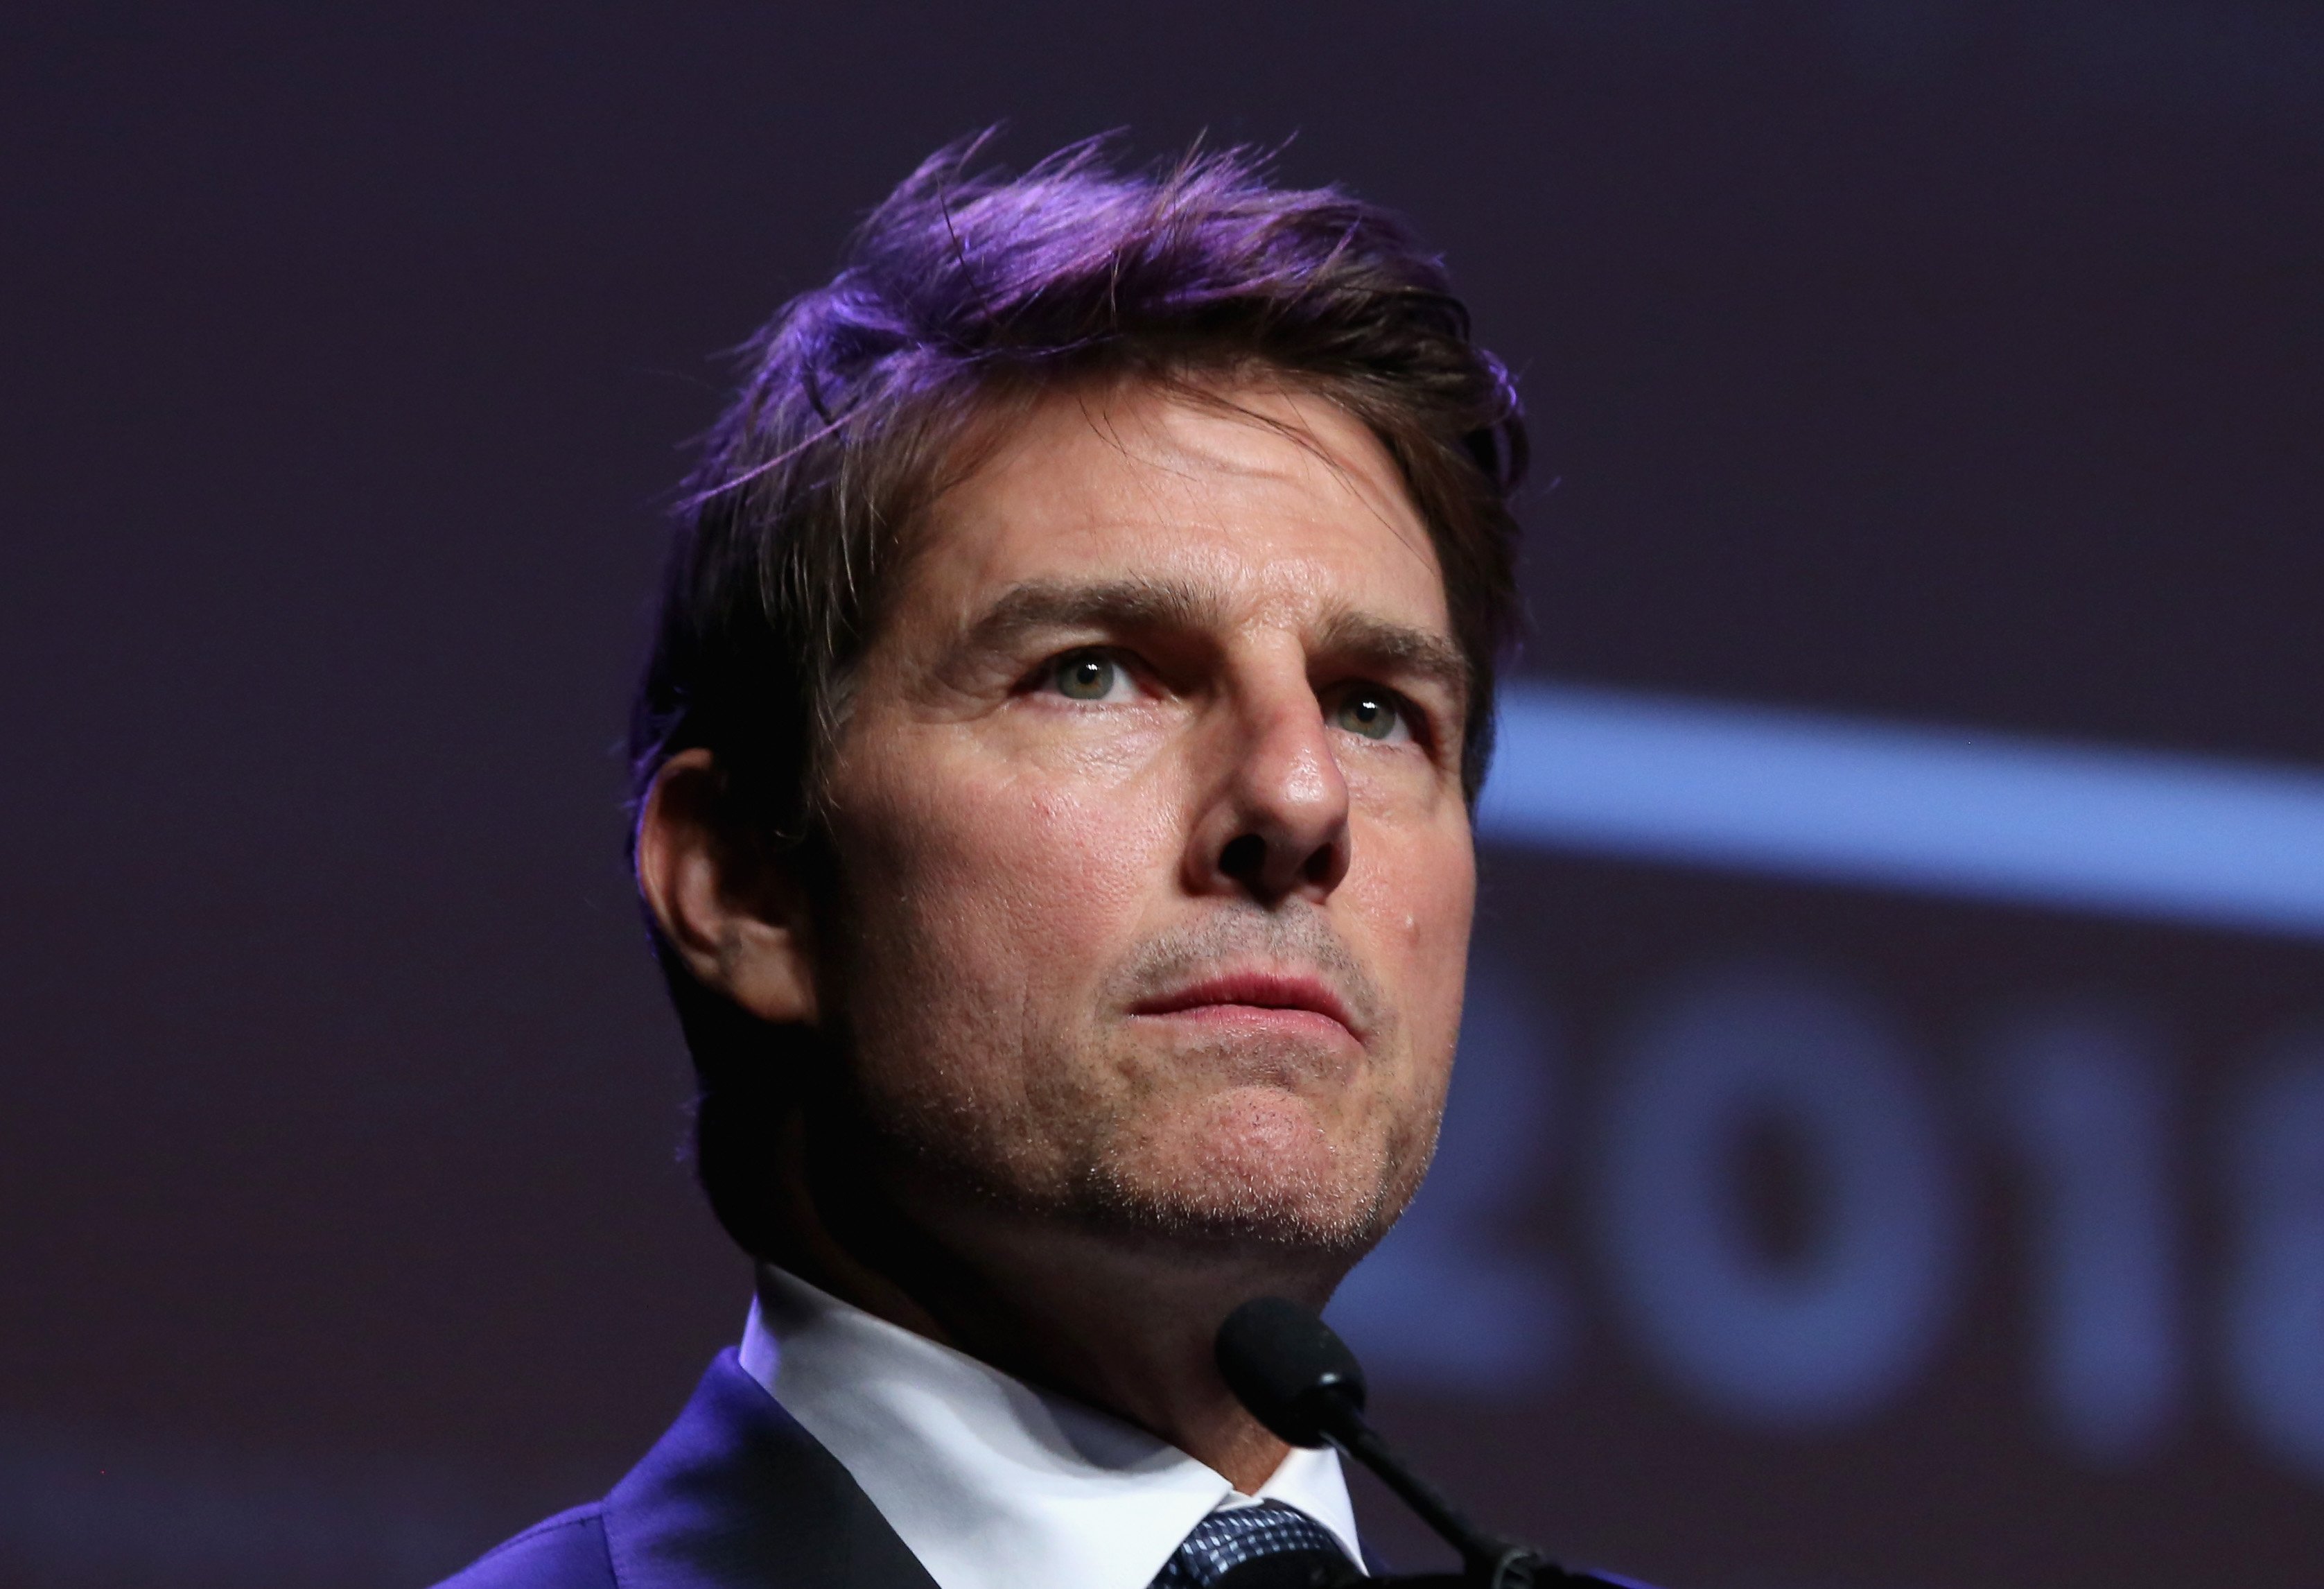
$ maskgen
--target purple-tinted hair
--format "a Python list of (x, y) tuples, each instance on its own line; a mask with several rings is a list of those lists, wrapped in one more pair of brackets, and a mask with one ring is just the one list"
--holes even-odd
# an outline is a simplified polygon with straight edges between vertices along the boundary
[[(1515, 525), (1508, 504), (1526, 457), (1519, 406), (1506, 368), (1476, 343), (1443, 267), (1395, 217), (1334, 189), (1271, 186), (1262, 155), (1240, 148), (1190, 155), (1158, 173), (1123, 173), (1097, 142), (1072, 146), (1015, 177), (969, 170), (983, 142), (972, 139), (927, 161), (862, 224), (834, 280), (789, 301), (745, 347), (742, 389), (710, 435), (682, 497), (653, 650), (635, 702), (629, 746), (638, 809), (663, 763), (681, 750), (707, 747), (720, 772), (720, 822), (742, 855), (789, 850), (813, 873), (820, 771), (838, 727), (848, 672), (878, 618), (884, 580), (917, 517), (1040, 396), (1074, 384), (1140, 379), (1186, 390), (1245, 373), (1283, 379), (1336, 402), (1367, 425), (1389, 452), (1434, 539), (1455, 636), (1471, 675), (1462, 771), (1472, 800), (1489, 761), (1495, 668), (1515, 626)], [(700, 1169), (729, 1230), (752, 1247), (719, 1184), (711, 1102), (736, 1045), (764, 1059), (769, 1034), (694, 982), (663, 944), (662, 960), (705, 1085)]]

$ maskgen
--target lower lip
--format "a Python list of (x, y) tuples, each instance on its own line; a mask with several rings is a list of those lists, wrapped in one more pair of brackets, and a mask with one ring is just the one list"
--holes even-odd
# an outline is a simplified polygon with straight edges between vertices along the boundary
[(1187, 1023), (1204, 1028), (1318, 1039), (1354, 1040), (1352, 1032), (1337, 1019), (1309, 1009), (1231, 1003), (1192, 1005), (1184, 1009), (1143, 1014), (1139, 1019)]

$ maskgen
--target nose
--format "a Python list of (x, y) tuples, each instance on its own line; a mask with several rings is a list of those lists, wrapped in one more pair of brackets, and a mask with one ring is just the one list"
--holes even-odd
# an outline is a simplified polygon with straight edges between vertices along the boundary
[(1302, 670), (1296, 679), (1240, 692), (1220, 727), (1220, 758), (1187, 853), (1188, 885), (1199, 894), (1234, 893), (1269, 908), (1296, 897), (1321, 903), (1340, 885), (1351, 866), (1350, 795), (1318, 702)]

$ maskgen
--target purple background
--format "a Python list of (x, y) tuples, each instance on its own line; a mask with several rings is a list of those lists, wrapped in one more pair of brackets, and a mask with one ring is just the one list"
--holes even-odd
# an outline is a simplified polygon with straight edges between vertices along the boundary
[[(741, 1321), (747, 1283), (678, 1161), (687, 1076), (621, 871), (617, 738), (658, 550), (657, 505), (721, 398), (721, 349), (827, 270), (850, 222), (938, 142), (1005, 117), (1013, 158), (1119, 125), (1139, 150), (1297, 134), (1284, 166), (1404, 209), (1449, 254), (1485, 337), (1523, 373), (1542, 462), (1528, 519), (1529, 672), (1685, 694), (2293, 762), (2324, 762), (2319, 399), (2324, 396), (2324, 10), (2287, 0), (1466, 0), (1431, 8), (1356, 1), (1258, 6), (14, 7), (0, 23), (0, 367), (8, 384), (0, 633), (14, 747), (0, 790), (0, 1580), (31, 1584), (418, 1584), (534, 1514), (598, 1491), (640, 1453)], [(2309, 1583), (2324, 1544), (2319, 1483), (2254, 1439), (2223, 1399), (2208, 1325), (2230, 1242), (2210, 1122), (2270, 1033), (2324, 1011), (2314, 946), (1656, 867), (1494, 851), (1485, 941), (1537, 993), (1558, 1035), (1557, 1133), (1502, 1234), (1554, 1258), (1570, 1316), (1537, 1386), (1494, 1390), (1382, 1373), (1384, 1419), (1487, 1517), (1676, 1588)], [(1692, 965), (1770, 955), (1871, 991), (1909, 1033), (1963, 1179), (1969, 1254), (1928, 1364), (1895, 1398), (1833, 1427), (1769, 1431), (1691, 1401), (1628, 1339), (1587, 1252), (1588, 1101), (1642, 1001)], [(1976, 1033), (2015, 1002), (2069, 993), (2135, 1009), (2167, 1036), (2189, 1328), (2183, 1405), (2153, 1448), (2109, 1465), (2062, 1448), (2028, 1398), (2021, 1189), (1971, 1117)]]

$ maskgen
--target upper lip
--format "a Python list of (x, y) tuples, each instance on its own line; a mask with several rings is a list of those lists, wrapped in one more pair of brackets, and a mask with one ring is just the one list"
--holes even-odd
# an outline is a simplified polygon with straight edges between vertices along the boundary
[(1263, 970), (1245, 970), (1213, 974), (1159, 995), (1139, 1002), (1132, 1009), (1133, 1014), (1156, 1015), (1214, 1005), (1244, 1005), (1266, 1008), (1306, 1010), (1327, 1016), (1360, 1038), (1362, 1032), (1345, 1002), (1325, 981), (1309, 975)]

